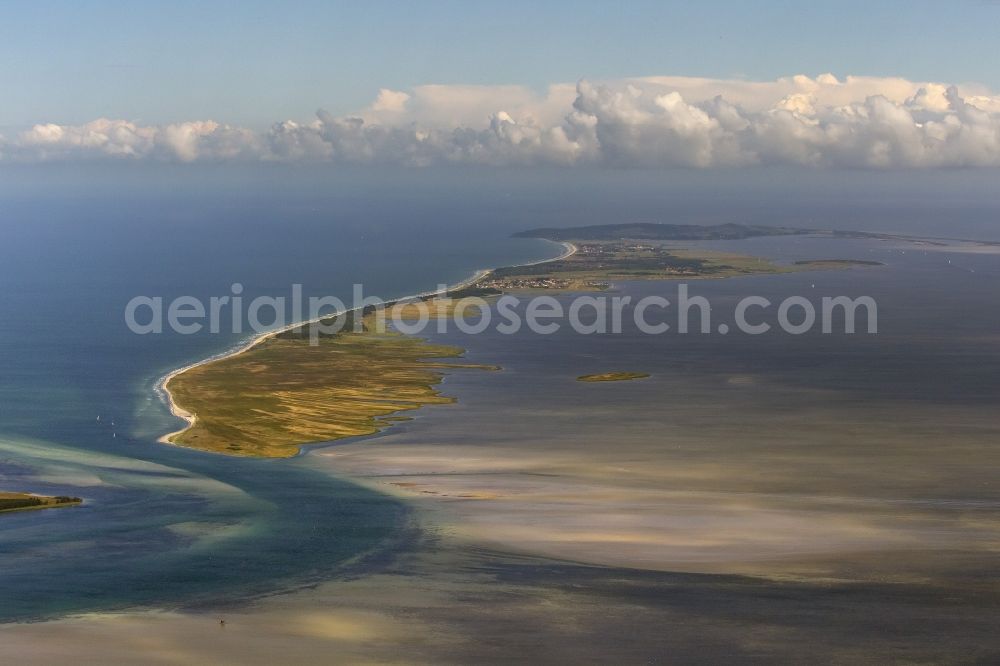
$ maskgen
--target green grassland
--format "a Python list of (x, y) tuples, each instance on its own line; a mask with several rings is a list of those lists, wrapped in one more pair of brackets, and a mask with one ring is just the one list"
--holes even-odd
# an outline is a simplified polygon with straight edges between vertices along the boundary
[(272, 338), (244, 353), (199, 366), (174, 377), (168, 385), (176, 405), (197, 416), (194, 425), (168, 438), (171, 443), (199, 449), (244, 456), (287, 457), (295, 455), (303, 444), (376, 433), (391, 424), (389, 417), (427, 405), (454, 402), (436, 389), (445, 368), (489, 368), (440, 360), (458, 358), (464, 351), (455, 347), (429, 344), (421, 339), (393, 334), (347, 332), (320, 338), (316, 346), (294, 336)]

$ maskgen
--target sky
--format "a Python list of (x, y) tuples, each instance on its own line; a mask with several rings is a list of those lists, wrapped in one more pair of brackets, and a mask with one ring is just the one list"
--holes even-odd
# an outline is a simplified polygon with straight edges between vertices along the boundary
[[(1000, 3), (986, 0), (845, 2), (519, 2), (221, 2), (119, 3), (86, 1), (12, 0), (0, 4), (0, 160), (94, 158), (336, 160), (419, 165), (456, 162), (709, 167), (771, 163), (874, 167), (1000, 166), (1000, 59), (996, 58)], [(843, 86), (839, 94), (820, 94), (809, 109), (789, 95), (815, 96), (814, 84), (781, 85), (798, 75)], [(738, 106), (743, 120), (727, 126), (718, 108), (707, 108), (714, 95)], [(622, 122), (654, 145), (653, 152), (622, 144)], [(772, 110), (798, 113), (803, 127), (775, 130)], [(910, 116), (882, 122), (896, 110), (863, 105), (871, 96), (883, 96)], [(749, 101), (738, 82), (771, 82), (771, 89)], [(847, 123), (837, 110), (852, 104), (868, 121)], [(493, 134), (456, 140), (446, 135), (459, 129)], [(992, 117), (970, 121), (960, 110), (970, 105)], [(629, 97), (637, 89), (643, 99), (611, 103), (609, 96)], [(337, 125), (354, 116), (364, 119), (364, 128)], [(692, 92), (692, 82), (700, 77), (715, 82)], [(598, 130), (586, 136), (579, 123), (594, 122)], [(930, 105), (920, 102), (922, 88), (938, 101)], [(860, 145), (838, 150), (846, 134)], [(859, 143), (889, 143), (866, 153)], [(773, 145), (762, 146), (763, 136), (778, 132)], [(577, 110), (593, 120), (570, 119)], [(947, 86), (958, 86), (945, 105)], [(681, 100), (666, 99), (677, 88)], [(91, 124), (100, 119), (126, 124)], [(970, 145), (986, 142), (985, 152)]]
[(78, 124), (103, 116), (121, 117), (146, 124), (210, 118), (261, 129), (276, 119), (307, 119), (320, 107), (338, 115), (365, 106), (381, 88), (402, 89), (424, 84), (521, 84), (542, 90), (548, 83), (658, 75), (677, 75), (764, 80), (796, 74), (875, 75), (957, 83), (978, 82), (1000, 90), (1000, 59), (996, 58), (1000, 4), (978, 0), (845, 2), (521, 2), (261, 2), (122, 2), (10, 0), (0, 5), (0, 87), (0, 127), (16, 127), (42, 122)]

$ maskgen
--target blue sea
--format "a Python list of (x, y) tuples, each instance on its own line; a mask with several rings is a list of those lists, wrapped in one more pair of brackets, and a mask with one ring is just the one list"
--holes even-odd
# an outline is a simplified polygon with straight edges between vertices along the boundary
[[(390, 299), (459, 281), (481, 268), (540, 260), (562, 251), (546, 241), (510, 238), (511, 233), (528, 227), (640, 221), (771, 223), (996, 238), (995, 202), (958, 209), (946, 200), (947, 220), (925, 202), (877, 200), (845, 202), (829, 189), (811, 199), (774, 203), (781, 179), (772, 184), (770, 202), (749, 185), (723, 194), (670, 175), (528, 175), (491, 172), (435, 174), (318, 173), (264, 168), (248, 173), (187, 166), (102, 171), (79, 165), (56, 171), (27, 167), (0, 180), (0, 489), (83, 497), (81, 507), (3, 515), (0, 527), (0, 621), (30, 620), (70, 613), (138, 607), (213, 607), (338, 576), (406, 538), (407, 509), (393, 500), (311, 468), (307, 457), (290, 460), (252, 460), (214, 455), (157, 444), (156, 438), (180, 425), (155, 394), (156, 381), (168, 371), (225, 350), (246, 339), (240, 333), (136, 335), (125, 326), (124, 308), (132, 297), (225, 296), (238, 281), (247, 300), (257, 295), (288, 296), (293, 284), (302, 284), (305, 295), (332, 295), (349, 301), (354, 283), (363, 283), (366, 293)], [(918, 297), (898, 284), (895, 293)], [(985, 271), (993, 264), (971, 256)]]
[(167, 371), (232, 347), (246, 336), (229, 333), (136, 335), (125, 325), (124, 307), (133, 296), (224, 296), (239, 281), (248, 300), (257, 295), (288, 296), (295, 282), (309, 295), (333, 295), (349, 302), (353, 283), (363, 283), (366, 293), (389, 299), (465, 279), (479, 268), (536, 260), (557, 254), (562, 248), (544, 241), (508, 238), (514, 225), (476, 225), (475, 210), (426, 205), (369, 191), (360, 196), (348, 187), (310, 197), (293, 187), (264, 193), (240, 184), (205, 194), (188, 179), (180, 192), (168, 189), (116, 193), (105, 182), (95, 192), (79, 191), (65, 197), (7, 195), (0, 226), (0, 489), (83, 497), (82, 507), (4, 515), (0, 528), (0, 621), (40, 618), (64, 613), (152, 605), (160, 607), (218, 604), (328, 578), (405, 533), (406, 510), (392, 500), (310, 469), (302, 460), (272, 461), (225, 457), (157, 444), (155, 438), (179, 426), (153, 391), (157, 380)]

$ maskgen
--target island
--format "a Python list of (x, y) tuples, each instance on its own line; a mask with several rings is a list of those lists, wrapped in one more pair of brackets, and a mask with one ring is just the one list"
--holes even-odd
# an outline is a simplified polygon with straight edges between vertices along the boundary
[[(379, 325), (376, 311), (371, 307), (327, 317), (260, 336), (241, 350), (170, 373), (161, 385), (173, 413), (186, 421), (186, 427), (162, 437), (161, 442), (230, 455), (282, 458), (297, 455), (304, 445), (378, 433), (423, 406), (455, 402), (438, 389), (444, 372), (459, 369), (496, 370), (495, 366), (459, 363), (465, 350), (398, 333)], [(720, 240), (813, 233), (805, 229), (732, 224), (709, 226), (661, 224), (627, 224), (559, 229), (536, 229), (516, 234), (521, 237), (543, 238), (564, 244), (565, 252), (550, 260), (483, 271), (450, 289), (385, 304), (397, 309), (400, 321), (410, 321), (427, 314), (430, 318), (475, 316), (479, 306), (462, 307), (463, 297), (493, 298), (508, 292), (609, 289), (613, 280), (709, 279), (877, 264), (844, 259), (778, 264), (760, 257), (670, 245), (671, 241)], [(612, 372), (578, 377), (583, 382), (627, 381), (649, 376), (639, 372)], [(341, 318), (339, 332), (328, 333), (336, 318)]]
[(62, 496), (45, 496), (28, 493), (12, 492), (0, 492), (0, 513), (71, 506), (82, 504), (82, 499), (78, 497)]
[(619, 372), (611, 372), (596, 374), (581, 375), (577, 377), (577, 381), (584, 382), (610, 382), (627, 381), (648, 378), (650, 373), (638, 372), (621, 371)]

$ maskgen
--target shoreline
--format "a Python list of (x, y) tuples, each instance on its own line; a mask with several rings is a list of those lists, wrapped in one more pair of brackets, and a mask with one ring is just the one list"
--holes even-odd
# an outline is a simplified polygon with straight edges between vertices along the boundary
[[(58, 508), (81, 505), (84, 501), (79, 497), (39, 495), (34, 493), (10, 492), (0, 491), (0, 514)], [(3, 501), (14, 502), (33, 501), (38, 500), (38, 503), (15, 506), (4, 506)]]
[[(268, 340), (290, 330), (326, 319), (356, 311), (363, 306), (358, 306), (339, 312), (331, 312), (309, 319), (291, 323), (276, 329), (258, 334), (230, 349), (173, 370), (161, 377), (154, 385), (154, 390), (161, 400), (168, 408), (172, 415), (185, 421), (185, 425), (179, 429), (160, 436), (156, 441), (162, 444), (177, 445), (170, 439), (187, 431), (195, 424), (197, 416), (177, 405), (169, 388), (169, 382), (176, 377), (192, 369), (217, 361), (234, 357), (249, 351)], [(387, 301), (386, 305), (433, 297), (472, 286), (489, 276), (497, 267), (485, 269), (479, 269), (470, 277), (441, 289), (427, 291)], [(563, 252), (558, 256), (515, 265), (515, 267), (532, 266), (564, 259), (576, 253), (578, 248), (571, 242), (540, 239), (563, 246)]]

